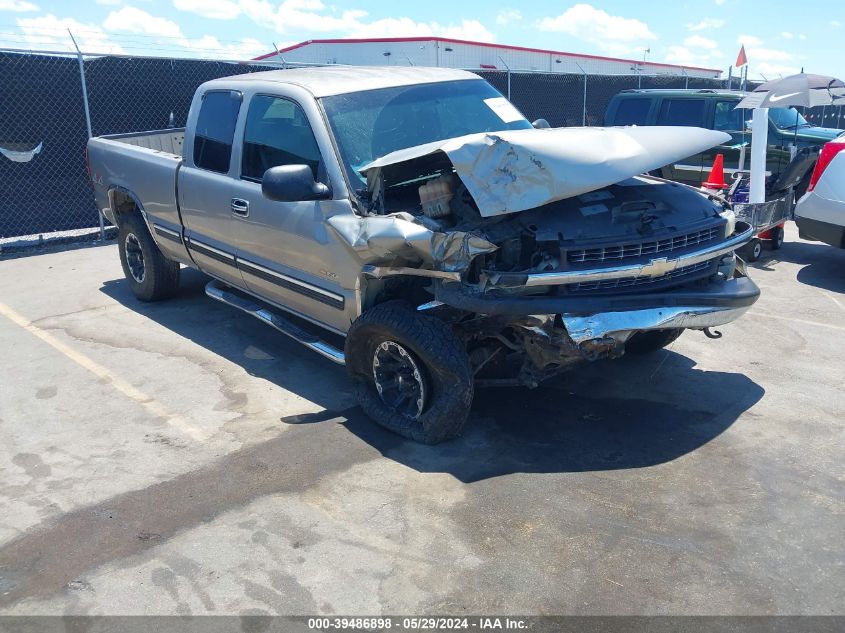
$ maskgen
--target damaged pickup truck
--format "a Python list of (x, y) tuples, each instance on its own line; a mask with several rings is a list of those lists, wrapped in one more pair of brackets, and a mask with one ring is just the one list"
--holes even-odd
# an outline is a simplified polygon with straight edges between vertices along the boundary
[(723, 142), (726, 134), (697, 128), (594, 128), (548, 129), (533, 125), (489, 84), (470, 73), (448, 69), (323, 67), (250, 74), (211, 81), (199, 86), (184, 129), (94, 138), (88, 144), (89, 169), (100, 209), (119, 227), (119, 252), (126, 279), (139, 300), (168, 298), (177, 290), (181, 264), (209, 274), (208, 295), (249, 313), (333, 361), (346, 365), (364, 412), (386, 428), (419, 441), (433, 444), (461, 433), (477, 385), (533, 385), (581, 362), (659, 350), (688, 329), (705, 331), (738, 318), (760, 295), (734, 251), (752, 238), (751, 227), (738, 221), (725, 201), (683, 185), (640, 174)]

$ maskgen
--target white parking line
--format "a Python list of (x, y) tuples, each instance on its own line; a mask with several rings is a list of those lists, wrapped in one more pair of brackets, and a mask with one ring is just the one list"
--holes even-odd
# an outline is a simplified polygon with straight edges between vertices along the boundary
[(60, 340), (49, 332), (33, 324), (7, 305), (0, 303), (0, 314), (12, 322), (49, 345), (69, 359), (93, 374), (145, 408), (151, 414), (163, 420), (168, 424), (186, 436), (199, 442), (205, 439), (207, 434), (187, 420), (180, 416), (172, 414), (161, 404), (106, 368)]
[(813, 321), (797, 318), (787, 317), (759, 311), (752, 311), (748, 312), (748, 316), (756, 316), (792, 322), (797, 324), (814, 326), (842, 331), (845, 331), (845, 326), (841, 326)]

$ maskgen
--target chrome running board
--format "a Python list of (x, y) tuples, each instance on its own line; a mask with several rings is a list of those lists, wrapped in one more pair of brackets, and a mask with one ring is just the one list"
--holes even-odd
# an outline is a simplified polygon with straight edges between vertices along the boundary
[(311, 333), (296, 325), (287, 318), (248, 296), (213, 279), (205, 287), (206, 294), (213, 299), (234, 307), (253, 316), (282, 333), (292, 338), (311, 350), (340, 365), (345, 365), (345, 357), (343, 352)]

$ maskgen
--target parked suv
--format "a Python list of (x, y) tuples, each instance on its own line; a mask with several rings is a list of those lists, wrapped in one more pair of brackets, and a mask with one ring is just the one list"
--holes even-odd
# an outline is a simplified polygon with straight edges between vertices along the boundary
[[(729, 141), (660, 169), (657, 175), (696, 186), (706, 179), (717, 153), (725, 155), (725, 171), (729, 176), (737, 167), (742, 143), (751, 141), (750, 126), (751, 110), (734, 108), (745, 94), (739, 91), (715, 90), (670, 90), (645, 89), (623, 91), (613, 97), (606, 112), (605, 121), (606, 126), (694, 126), (726, 132), (732, 136)], [(786, 169), (790, 162), (790, 145), (795, 144), (799, 150), (807, 148), (816, 156), (822, 145), (840, 135), (842, 130), (817, 127), (809, 123), (793, 108), (771, 108), (769, 112), (769, 128), (767, 160), (768, 183), (774, 183)], [(796, 199), (806, 191), (815, 160), (802, 164), (803, 173), (796, 190)], [(750, 163), (750, 150), (746, 155), (746, 169)]]

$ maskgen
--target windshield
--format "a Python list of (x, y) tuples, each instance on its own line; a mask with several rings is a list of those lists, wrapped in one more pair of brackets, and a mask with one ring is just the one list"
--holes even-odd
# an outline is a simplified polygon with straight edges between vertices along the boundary
[(781, 129), (793, 129), (797, 127), (811, 126), (795, 108), (791, 107), (789, 108), (774, 108), (769, 110), (769, 117), (772, 123), (777, 127)]
[(366, 182), (358, 170), (375, 159), (397, 150), (472, 133), (532, 128), (531, 124), (486, 81), (480, 79), (436, 83), (381, 89), (326, 97), (321, 100), (352, 186)]

